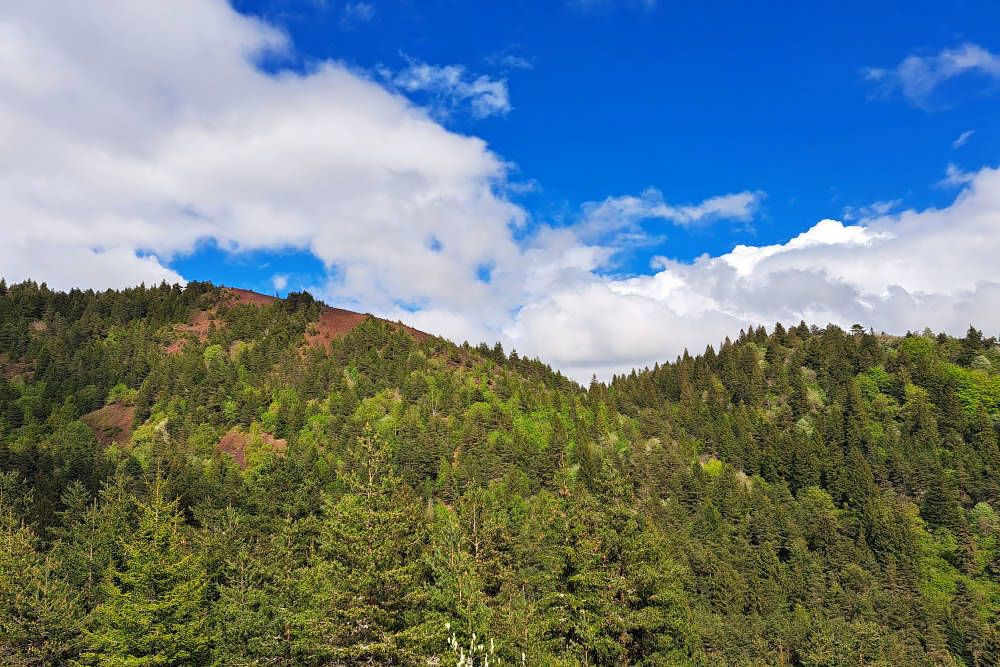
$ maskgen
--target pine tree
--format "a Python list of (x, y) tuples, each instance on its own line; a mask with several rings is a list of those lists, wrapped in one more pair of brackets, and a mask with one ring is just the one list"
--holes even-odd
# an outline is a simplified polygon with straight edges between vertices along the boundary
[(318, 553), (310, 566), (301, 571), (299, 585), (304, 603), (293, 621), (293, 642), (297, 656), (328, 660), (345, 665), (412, 663), (430, 638), (430, 632), (423, 624), (418, 609), (423, 598), (423, 565), (419, 557), (425, 533), (421, 505), (391, 465), (391, 448), (368, 426), (351, 449), (338, 477), (346, 490), (341, 496), (325, 498)]
[(430, 535), (429, 553), (426, 559), (433, 583), (430, 589), (429, 604), (440, 614), (439, 625), (446, 626), (462, 646), (468, 645), (473, 636), (486, 637), (488, 610), (486, 597), (482, 592), (482, 584), (477, 569), (474, 544), (470, 544), (454, 511), (441, 504), (437, 504), (432, 508), (433, 514)]
[(0, 663), (13, 666), (59, 664), (73, 653), (82, 627), (82, 615), (75, 592), (58, 574), (58, 562), (36, 551), (37, 539), (33, 531), (18, 520), (0, 497)]
[(187, 550), (180, 533), (182, 518), (175, 502), (163, 498), (162, 484), (157, 476), (147, 502), (139, 504), (139, 523), (137, 531), (123, 542), (123, 563), (110, 566), (103, 587), (104, 600), (94, 611), (92, 623), (86, 638), (88, 647), (81, 657), (85, 664), (114, 665), (179, 665), (202, 664), (207, 659), (210, 646), (205, 598), (207, 577), (197, 556)]

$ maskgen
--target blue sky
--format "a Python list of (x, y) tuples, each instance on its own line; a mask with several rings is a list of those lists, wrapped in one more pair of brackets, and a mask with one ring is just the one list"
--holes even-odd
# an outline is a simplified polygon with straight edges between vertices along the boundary
[[(658, 187), (671, 202), (695, 202), (724, 191), (763, 190), (768, 196), (751, 224), (726, 224), (666, 230), (664, 244), (636, 251), (620, 270), (645, 273), (651, 254), (689, 260), (703, 253), (720, 254), (738, 243), (768, 244), (788, 240), (808, 223), (885, 200), (920, 207), (947, 203), (953, 194), (936, 187), (948, 162), (971, 168), (992, 162), (1000, 151), (998, 86), (977, 76), (957, 77), (920, 107), (899, 93), (884, 98), (862, 74), (867, 67), (893, 67), (909, 54), (929, 55), (968, 42), (996, 49), (1000, 6), (993, 2), (687, 3), (597, 2), (373, 2), (369, 20), (345, 19), (345, 2), (239, 1), (234, 6), (282, 26), (293, 37), (298, 53), (280, 66), (308, 67), (311, 61), (333, 58), (363, 69), (405, 67), (407, 58), (433, 64), (462, 64), (472, 73), (508, 80), (511, 108), (508, 113), (483, 119), (457, 111), (444, 122), (452, 129), (484, 138), (498, 154), (518, 165), (514, 177), (535, 183), (538, 191), (519, 198), (536, 219), (572, 223), (581, 203)], [(969, 129), (975, 132), (959, 150), (951, 143)], [(505, 56), (524, 61), (505, 65)]]
[(778, 321), (866, 325), (896, 333), (925, 326), (958, 332), (972, 323), (1000, 333), (1000, 288), (994, 267), (1000, 252), (1000, 7), (995, 3), (669, 3), (662, 0), (585, 0), (489, 3), (374, 0), (179, 0), (169, 3), (124, 3), (113, 10), (100, 0), (40, 0), (0, 7), (0, 139), (0, 215), (11, 232), (0, 252), (0, 274), (11, 281), (31, 277), (65, 289), (201, 279), (273, 293), (306, 288), (330, 303), (399, 319), (458, 340), (495, 341), (544, 358), (577, 378), (602, 377), (713, 343), (745, 326)]

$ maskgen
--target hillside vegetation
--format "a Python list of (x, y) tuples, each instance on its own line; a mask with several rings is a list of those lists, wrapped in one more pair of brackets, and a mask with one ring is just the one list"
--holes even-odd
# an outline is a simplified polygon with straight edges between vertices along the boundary
[(718, 348), (583, 388), (541, 364), (495, 347), (458, 345), (382, 320), (325, 308), (306, 293), (256, 301), (205, 283), (101, 292), (55, 292), (33, 283), (0, 284), (0, 663), (114, 665), (994, 665), (1000, 663), (1000, 449), (1000, 349), (973, 328), (963, 340), (928, 332), (897, 338), (828, 326), (747, 330)]

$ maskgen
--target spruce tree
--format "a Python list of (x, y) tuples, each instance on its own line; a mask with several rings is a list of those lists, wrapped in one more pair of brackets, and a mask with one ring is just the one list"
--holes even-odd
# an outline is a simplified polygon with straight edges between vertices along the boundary
[(296, 654), (305, 661), (326, 659), (342, 665), (409, 664), (415, 661), (430, 638), (418, 611), (423, 594), (423, 565), (420, 558), (426, 528), (421, 516), (422, 507), (391, 465), (391, 451), (387, 442), (368, 427), (349, 452), (338, 476), (346, 491), (338, 497), (328, 496), (324, 502), (318, 552), (311, 565), (302, 571), (299, 584), (304, 604), (293, 623), (298, 636), (293, 638)]
[(139, 504), (139, 524), (135, 534), (126, 537), (122, 545), (124, 556), (121, 564), (110, 565), (102, 589), (104, 598), (94, 611), (91, 627), (86, 634), (87, 649), (81, 657), (85, 664), (110, 665), (193, 665), (206, 662), (210, 647), (205, 596), (208, 579), (196, 554), (189, 552), (180, 533), (182, 518), (175, 502), (164, 499), (161, 482), (158, 477), (153, 485), (149, 501)]
[(71, 586), (58, 576), (58, 562), (38, 552), (36, 533), (16, 518), (10, 508), (5, 506), (0, 497), (0, 665), (41, 665), (62, 663), (74, 653), (82, 625), (82, 616), (77, 597)]

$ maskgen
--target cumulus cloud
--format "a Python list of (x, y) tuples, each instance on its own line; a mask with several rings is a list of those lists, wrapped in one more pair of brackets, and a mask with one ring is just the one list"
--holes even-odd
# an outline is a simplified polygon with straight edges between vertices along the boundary
[[(0, 271), (9, 281), (35, 276), (57, 287), (119, 285), (181, 279), (167, 263), (208, 238), (230, 251), (294, 248), (310, 251), (325, 263), (331, 279), (323, 286), (328, 296), (363, 303), (367, 309), (387, 308), (397, 301), (440, 300), (454, 308), (504, 299), (496, 288), (475, 279), (477, 267), (492, 263), (504, 275), (521, 255), (508, 230), (525, 215), (500, 194), (507, 167), (480, 139), (453, 134), (408, 100), (332, 61), (320, 62), (307, 72), (264, 73), (254, 63), (262, 57), (277, 58), (292, 48), (284, 34), (268, 24), (238, 13), (222, 0), (181, 0), (165, 3), (102, 2), (101, 1), (5, 3), (0, 11), (0, 204), (5, 240), (0, 246)], [(425, 243), (431, 237), (442, 240), (439, 249)]]
[(898, 91), (912, 103), (921, 107), (928, 107), (936, 89), (950, 79), (967, 74), (978, 74), (992, 80), (1000, 80), (1000, 56), (975, 43), (965, 43), (953, 49), (945, 49), (934, 55), (928, 56), (910, 55), (893, 68), (870, 67), (863, 71), (865, 78), (876, 83), (880, 94), (885, 95)]
[(705, 256), (689, 264), (661, 258), (656, 274), (619, 279), (584, 275), (523, 307), (511, 332), (521, 346), (532, 349), (581, 380), (596, 372), (602, 377), (673, 356), (686, 347), (696, 352), (745, 326), (783, 322), (835, 323), (846, 327), (856, 322), (895, 334), (929, 327), (961, 334), (971, 322), (992, 332), (1000, 331), (1000, 285), (995, 268), (1000, 250), (1000, 169), (985, 168), (969, 176), (954, 202), (945, 208), (884, 214), (849, 226), (835, 220), (824, 220), (785, 243), (766, 246), (736, 246), (731, 252), (715, 257)]
[(383, 67), (379, 71), (387, 82), (398, 89), (407, 93), (423, 93), (429, 96), (432, 108), (438, 116), (446, 116), (459, 108), (467, 108), (474, 117), (480, 118), (507, 114), (511, 108), (506, 79), (493, 79), (485, 75), (472, 76), (463, 65), (436, 65), (410, 60), (408, 65), (400, 71), (393, 71)]
[(749, 190), (677, 206), (655, 191), (592, 203), (575, 226), (525, 225), (527, 213), (507, 199), (507, 165), (478, 138), (454, 134), (406, 97), (333, 61), (319, 62), (307, 71), (264, 72), (254, 64), (264, 57), (272, 64), (294, 48), (282, 32), (217, 0), (177, 0), (171, 3), (116, 2), (39, 0), (0, 5), (0, 219), (4, 220), (0, 272), (9, 282), (32, 277), (56, 287), (109, 287), (183, 279), (169, 264), (208, 239), (230, 252), (297, 249), (314, 254), (326, 267), (327, 281), (313, 287), (325, 300), (392, 317), (458, 340), (494, 341), (543, 358), (581, 380), (673, 357), (685, 347), (698, 351), (749, 324), (787, 322), (861, 324), (893, 332), (928, 326), (959, 332), (972, 322), (993, 332), (1000, 330), (1000, 290), (995, 269), (1000, 250), (1000, 171), (949, 172), (958, 195), (950, 206), (922, 211), (872, 208), (860, 214), (855, 224), (823, 220), (783, 244), (737, 247), (728, 253), (684, 263), (660, 257), (652, 275), (613, 277), (604, 272), (617, 249), (611, 241), (647, 219), (688, 226), (720, 218), (749, 221), (764, 195)]

